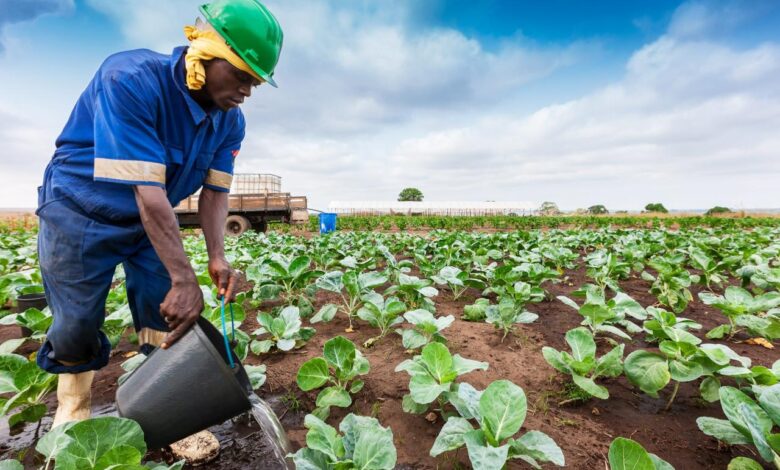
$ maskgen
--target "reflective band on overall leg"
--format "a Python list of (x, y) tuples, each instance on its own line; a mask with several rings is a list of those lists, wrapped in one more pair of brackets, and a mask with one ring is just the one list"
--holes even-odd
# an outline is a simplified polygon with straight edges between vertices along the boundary
[(134, 322), (134, 326), (138, 334), (138, 343), (140, 352), (149, 355), (154, 348), (159, 347), (169, 330), (167, 325), (159, 311), (160, 305), (164, 300), (171, 287), (170, 278), (167, 271), (147, 237), (143, 236), (136, 244), (135, 252), (123, 263), (126, 277), (127, 295)]

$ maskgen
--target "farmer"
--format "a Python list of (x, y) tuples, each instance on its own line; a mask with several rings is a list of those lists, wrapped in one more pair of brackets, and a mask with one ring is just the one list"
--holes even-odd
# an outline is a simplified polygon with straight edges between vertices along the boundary
[[(273, 76), (284, 38), (278, 20), (257, 0), (217, 0), (199, 8), (207, 21), (183, 28), (190, 46), (175, 48), (169, 56), (142, 49), (113, 54), (103, 63), (79, 99), (56, 143), (56, 150), (39, 189), (39, 257), (46, 295), (55, 319), (37, 356), (37, 364), (47, 372), (59, 374), (58, 403), (53, 426), (90, 417), (91, 386), (95, 372), (109, 363), (110, 342), (101, 330), (105, 315), (105, 303), (117, 265), (123, 265), (129, 304), (142, 353), (159, 346), (165, 349), (182, 337), (204, 310), (203, 295), (182, 244), (173, 207), (199, 189), (199, 214), (209, 256), (208, 271), (220, 294), (230, 301), (234, 298), (237, 276), (224, 256), (223, 233), (235, 159), (245, 134), (245, 121), (239, 106), (255, 87), (266, 82), (275, 87)], [(192, 441), (219, 445), (213, 436), (200, 433)]]

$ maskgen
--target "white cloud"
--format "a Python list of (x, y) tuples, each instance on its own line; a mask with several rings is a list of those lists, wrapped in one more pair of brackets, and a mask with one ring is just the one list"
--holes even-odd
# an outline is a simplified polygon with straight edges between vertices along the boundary
[(54, 142), (51, 136), (51, 131), (36, 124), (15, 113), (0, 109), (0, 141), (3, 147), (0, 165), (3, 183), (0, 187), (0, 207), (28, 208), (33, 207), (37, 204), (37, 195), (36, 188), (41, 184), (44, 169), (54, 150)]
[[(457, 188), (467, 187), (477, 174), (489, 179), (506, 197), (529, 198), (545, 191), (545, 183), (554, 182), (571, 186), (557, 193), (544, 194), (571, 208), (601, 202), (614, 207), (636, 207), (645, 199), (670, 199), (687, 207), (724, 201), (733, 205), (745, 204), (762, 207), (780, 205), (780, 192), (761, 192), (759, 188), (769, 189), (780, 172), (780, 136), (776, 131), (780, 122), (780, 46), (768, 44), (741, 51), (709, 43), (679, 41), (665, 37), (637, 51), (629, 61), (624, 79), (602, 90), (564, 104), (544, 108), (527, 117), (484, 118), (468, 128), (442, 130), (404, 141), (397, 148), (392, 159), (412, 173), (433, 173)], [(602, 200), (592, 198), (605, 184), (617, 189)], [(527, 189), (518, 194), (507, 189), (521, 184)], [(620, 194), (620, 186), (631, 186), (630, 194)], [(456, 192), (448, 190), (445, 196), (454, 197)], [(717, 185), (725, 179), (730, 183)]]
[[(247, 103), (246, 110), (249, 115), (262, 114), (264, 129), (271, 125), (278, 130), (328, 139), (335, 134), (341, 135), (373, 133), (383, 127), (411, 121), (427, 113), (439, 114), (446, 110), (466, 112), (498, 102), (518, 86), (543, 77), (592, 53), (596, 46), (588, 43), (577, 43), (562, 47), (541, 48), (521, 44), (521, 39), (505, 41), (496, 51), (486, 51), (479, 42), (451, 29), (433, 29), (413, 30), (405, 24), (404, 3), (394, 3), (392, 9), (365, 9), (361, 3), (286, 1), (267, 3), (286, 31), (283, 53), (275, 76), (281, 87), (277, 90), (259, 90), (260, 98)], [(197, 12), (197, 2), (183, 0), (166, 2), (162, 8), (157, 0), (140, 0), (131, 4), (106, 0), (90, 0), (90, 4), (114, 18), (133, 47), (151, 47), (166, 51), (183, 41), (177, 25), (191, 22)]]
[(707, 37), (722, 37), (751, 20), (764, 14), (772, 7), (773, 0), (690, 0), (677, 8), (673, 15), (668, 28), (668, 35), (676, 38), (689, 39)]

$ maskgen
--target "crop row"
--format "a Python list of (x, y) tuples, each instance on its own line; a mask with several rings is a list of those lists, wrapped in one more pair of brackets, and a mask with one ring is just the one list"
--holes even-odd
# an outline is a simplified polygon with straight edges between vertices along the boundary
[[(524, 390), (507, 380), (499, 380), (480, 391), (458, 376), (489, 367), (487, 363), (450, 354), (445, 335), (455, 317), (436, 315), (436, 299), (445, 295), (456, 299), (469, 290), (478, 300), (466, 306), (460, 320), (490, 323), (502, 339), (513, 332), (517, 324), (535, 322), (534, 303), (556, 301), (575, 310), (582, 318), (581, 325), (565, 334), (571, 352), (544, 348), (544, 357), (551, 366), (570, 377), (576, 391), (572, 400), (609, 399), (608, 391), (598, 379), (623, 375), (642, 392), (655, 397), (671, 383), (670, 405), (681, 382), (699, 382), (702, 399), (721, 403), (728, 420), (700, 417), (699, 425), (703, 432), (729, 444), (753, 444), (763, 459), (773, 462), (780, 448), (771, 431), (780, 421), (780, 365), (754, 365), (722, 342), (705, 343), (696, 333), (702, 326), (682, 316), (693, 297), (689, 287), (699, 283), (704, 289), (699, 299), (723, 313), (723, 323), (703, 335), (709, 340), (755, 337), (770, 342), (780, 337), (780, 228), (760, 226), (749, 232), (730, 227), (684, 230), (642, 229), (515, 231), (489, 234), (435, 230), (427, 234), (352, 232), (308, 239), (280, 233), (252, 234), (227, 242), (228, 257), (252, 283), (251, 290), (240, 295), (233, 314), (238, 326), (247, 319), (244, 306), (262, 307), (272, 300), (275, 308), (257, 314), (258, 330), (236, 330), (235, 345), (240, 358), (303, 347), (316, 333), (316, 325), (338, 316), (373, 327), (377, 334), (360, 346), (367, 349), (382, 341), (398, 341), (415, 356), (395, 368), (411, 376), (402, 409), (410, 413), (437, 412), (446, 422), (430, 452), (433, 456), (466, 446), (473, 468), (500, 468), (507, 459), (519, 458), (533, 465), (547, 461), (563, 466), (563, 451), (547, 435), (535, 430), (516, 436), (524, 420), (526, 404)], [(340, 424), (341, 435), (326, 423), (332, 407), (350, 408), (353, 395), (360, 393), (371, 366), (354, 343), (338, 336), (327, 341), (322, 356), (302, 364), (297, 383), (303, 391), (317, 390), (316, 407), (307, 419), (307, 446), (294, 457), (303, 468), (351, 468), (367, 457), (384, 464), (372, 468), (392, 468), (396, 460), (390, 431), (371, 418), (349, 415)], [(13, 354), (24, 338), (0, 345), (0, 384), (8, 383), (2, 411), (12, 425), (40, 419), (46, 412), (43, 400), (56, 379), (36, 369), (29, 359)], [(0, 240), (0, 301), (12, 301), (19, 293), (38, 288), (33, 235), (8, 234)], [(104, 330), (115, 345), (132, 323), (120, 269), (108, 301)], [(221, 329), (220, 311), (206, 270), (207, 253), (200, 237), (187, 237), (184, 245), (202, 284), (207, 307), (203, 315)], [(0, 318), (1, 324), (29, 327), (31, 339), (41, 342), (51, 321), (49, 312), (32, 309)], [(565, 279), (565, 271), (584, 266), (588, 281), (568, 297), (553, 298), (545, 287)], [(621, 289), (620, 282), (633, 277), (645, 278), (657, 303), (645, 308)], [(355, 455), (354, 429), (361, 429), (376, 455)], [(639, 338), (656, 347), (634, 351), (624, 358), (624, 341)], [(266, 380), (262, 365), (249, 368), (255, 388)], [(325, 290), (334, 301), (315, 308), (314, 295)], [(634, 453), (658, 468), (671, 467), (653, 455)], [(597, 357), (596, 342), (600, 338), (613, 344), (609, 352)], [(130, 371), (144, 359), (139, 355), (122, 366)], [(632, 441), (620, 440), (618, 446), (633, 446)], [(739, 465), (754, 465), (740, 457)]]
[[(660, 216), (652, 214), (643, 215), (625, 215), (603, 216), (584, 215), (532, 216), (506, 216), (502, 215), (488, 216), (382, 215), (377, 216), (363, 215), (339, 215), (336, 227), (340, 230), (365, 231), (413, 231), (443, 229), (468, 231), (478, 229), (511, 230), (530, 230), (546, 228), (559, 228), (604, 229), (612, 227), (621, 228), (676, 228), (691, 229), (699, 227), (730, 228), (779, 227), (780, 217), (757, 217), (675, 216)], [(311, 216), (308, 224), (301, 226), (291, 226), (284, 224), (271, 224), (272, 230), (284, 232), (294, 232), (298, 231), (319, 232), (319, 224), (317, 216)]]

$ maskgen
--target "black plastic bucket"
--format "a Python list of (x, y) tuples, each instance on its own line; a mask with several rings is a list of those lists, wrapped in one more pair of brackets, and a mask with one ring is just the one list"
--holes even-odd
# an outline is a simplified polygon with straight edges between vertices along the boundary
[[(40, 292), (38, 293), (31, 293), (21, 294), (17, 296), (17, 313), (21, 313), (30, 308), (35, 308), (39, 310), (42, 310), (48, 306), (44, 292)], [(32, 336), (33, 331), (26, 327), (20, 327), (23, 338), (24, 337)]]
[(250, 409), (251, 405), (248, 396), (252, 390), (248, 376), (232, 350), (235, 368), (230, 368), (223, 338), (217, 329), (206, 320), (201, 317), (193, 327), (180, 339), (166, 350), (157, 347), (117, 390), (116, 403), (119, 415), (137, 421), (144, 432), (147, 446), (152, 449), (163, 447), (214, 425), (219, 424)]
[(17, 308), (20, 313), (30, 308), (35, 308), (42, 310), (48, 306), (47, 302), (44, 292), (40, 292), (38, 293), (31, 293), (21, 294), (17, 296)]

